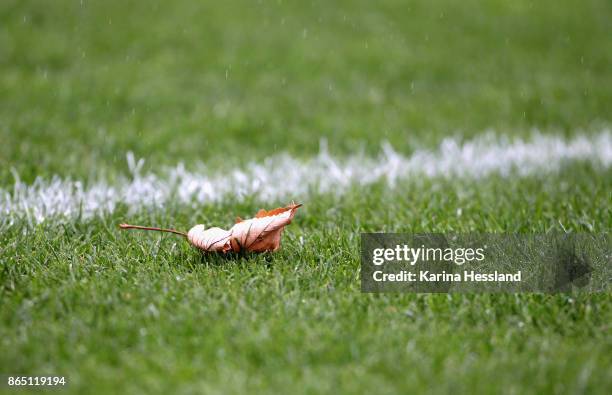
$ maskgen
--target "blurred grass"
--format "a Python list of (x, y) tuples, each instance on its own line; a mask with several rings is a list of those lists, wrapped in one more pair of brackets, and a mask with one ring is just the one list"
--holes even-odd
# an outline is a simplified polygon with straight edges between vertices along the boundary
[(592, 130), (609, 123), (612, 79), (611, 3), (606, 1), (556, 1), (378, 2), (356, 1), (334, 2), (232, 1), (219, 3), (142, 1), (3, 1), (0, 5), (0, 172), (0, 186), (12, 183), (11, 166), (28, 182), (38, 175), (64, 174), (84, 178), (103, 169), (124, 169), (124, 156), (128, 149), (149, 160), (148, 166), (196, 161), (241, 163), (282, 149), (301, 156), (317, 152), (320, 137), (327, 137), (332, 149), (342, 154), (361, 147), (373, 153), (386, 138), (402, 151), (435, 144), (450, 132), (469, 137), (491, 127), (502, 133), (525, 135), (535, 126), (550, 132), (570, 134), (580, 129)]

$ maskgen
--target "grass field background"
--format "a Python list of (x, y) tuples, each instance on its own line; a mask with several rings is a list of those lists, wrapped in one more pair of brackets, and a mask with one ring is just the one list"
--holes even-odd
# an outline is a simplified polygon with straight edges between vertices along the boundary
[[(70, 384), (62, 393), (326, 393), (609, 393), (612, 389), (611, 294), (507, 295), (365, 295), (359, 291), (359, 231), (519, 232), (574, 231), (609, 232), (612, 224), (612, 168), (570, 161), (556, 171), (522, 177), (493, 175), (480, 179), (417, 178), (391, 188), (383, 181), (365, 187), (353, 186), (342, 195), (330, 193), (299, 196), (304, 204), (283, 236), (283, 249), (274, 255), (227, 259), (199, 254), (180, 239), (165, 235), (118, 232), (119, 222), (163, 225), (186, 229), (197, 223), (227, 227), (237, 215), (247, 218), (262, 207), (274, 207), (286, 201), (233, 197), (200, 206), (169, 203), (163, 208), (119, 209), (91, 219), (51, 218), (37, 225), (18, 218), (0, 228), (0, 374), (65, 375)], [(403, 154), (436, 147), (446, 136), (468, 141), (488, 131), (511, 138), (530, 138), (534, 129), (563, 138), (598, 133), (609, 126), (612, 101), (612, 5), (606, 1), (359, 2), (260, 2), (12, 1), (0, 2), (0, 193), (11, 195), (16, 174), (27, 183), (56, 176), (89, 184), (100, 179), (112, 181), (127, 174), (126, 152), (146, 160), (143, 171), (155, 172), (183, 161), (193, 171), (203, 162), (212, 174), (285, 152), (304, 161), (317, 154), (323, 137), (332, 154), (342, 159), (360, 151), (375, 157), (385, 140)]]

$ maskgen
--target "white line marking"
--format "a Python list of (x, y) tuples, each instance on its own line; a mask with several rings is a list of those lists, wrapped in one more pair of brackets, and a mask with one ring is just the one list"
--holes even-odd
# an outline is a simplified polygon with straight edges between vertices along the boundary
[(596, 134), (580, 135), (568, 140), (559, 137), (535, 133), (528, 141), (486, 134), (463, 144), (452, 138), (444, 139), (436, 151), (418, 150), (408, 157), (397, 153), (389, 143), (383, 143), (381, 154), (375, 158), (357, 155), (340, 158), (332, 158), (323, 142), (319, 155), (302, 162), (286, 154), (275, 155), (260, 163), (253, 163), (243, 168), (221, 173), (189, 172), (180, 162), (176, 167), (163, 169), (159, 174), (141, 172), (144, 160), (137, 160), (128, 152), (127, 159), (130, 175), (122, 177), (114, 185), (101, 180), (85, 187), (83, 182), (54, 177), (50, 180), (38, 179), (30, 185), (21, 182), (16, 173), (13, 191), (0, 189), (0, 225), (9, 225), (20, 219), (26, 219), (30, 224), (39, 223), (49, 218), (84, 219), (113, 212), (118, 204), (125, 204), (131, 210), (147, 207), (161, 207), (170, 200), (195, 207), (216, 202), (228, 197), (242, 198), (250, 195), (262, 201), (285, 199), (303, 201), (312, 193), (343, 193), (350, 185), (366, 185), (384, 179), (390, 187), (411, 177), (478, 178), (494, 174), (505, 176), (525, 176), (531, 174), (557, 171), (566, 161), (586, 161), (606, 169), (612, 164), (612, 134), (608, 128)]

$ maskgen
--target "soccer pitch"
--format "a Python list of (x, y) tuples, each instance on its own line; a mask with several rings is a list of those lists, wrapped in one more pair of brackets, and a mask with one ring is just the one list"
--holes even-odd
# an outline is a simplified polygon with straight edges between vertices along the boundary
[[(612, 3), (605, 1), (330, 2), (236, 1), (216, 3), (189, 1), (4, 1), (0, 4), (0, 376), (64, 376), (68, 384), (57, 393), (389, 393), (610, 393), (612, 389), (612, 294), (367, 294), (360, 291), (360, 232), (580, 232), (609, 233), (612, 225)], [(273, 254), (228, 256), (202, 254), (174, 235), (119, 231), (122, 222), (187, 230), (197, 224), (228, 228), (237, 216), (248, 219), (260, 209), (282, 206), (293, 200), (304, 205), (283, 233), (282, 248)], [(37, 388), (9, 388), (3, 381), (0, 393), (26, 393)]]

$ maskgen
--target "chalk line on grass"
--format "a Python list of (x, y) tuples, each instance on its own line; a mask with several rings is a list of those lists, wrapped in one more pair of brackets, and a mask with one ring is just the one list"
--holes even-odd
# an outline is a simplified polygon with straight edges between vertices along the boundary
[(490, 133), (462, 143), (453, 138), (444, 139), (436, 150), (418, 150), (407, 156), (397, 153), (388, 142), (383, 143), (381, 152), (376, 158), (358, 154), (338, 159), (330, 155), (325, 144), (321, 145), (320, 154), (308, 160), (298, 160), (287, 154), (274, 155), (260, 163), (252, 163), (244, 167), (222, 172), (208, 172), (203, 164), (198, 172), (188, 171), (183, 164), (163, 169), (158, 173), (142, 173), (143, 159), (136, 160), (131, 152), (127, 156), (129, 175), (119, 178), (117, 182), (96, 181), (88, 184), (55, 176), (49, 180), (38, 178), (30, 185), (23, 183), (16, 174), (12, 190), (0, 189), (0, 225), (12, 224), (19, 219), (25, 219), (32, 225), (50, 218), (63, 219), (88, 218), (113, 212), (119, 204), (124, 204), (131, 210), (147, 207), (163, 207), (169, 200), (196, 207), (230, 197), (241, 199), (248, 196), (263, 201), (286, 199), (301, 200), (314, 193), (342, 193), (353, 185), (366, 185), (382, 180), (391, 187), (411, 177), (444, 178), (479, 178), (494, 174), (506, 177), (557, 171), (567, 161), (586, 161), (607, 169), (612, 163), (612, 134), (608, 128), (596, 134), (579, 135), (567, 140), (560, 137), (535, 133), (527, 140), (500, 137)]

